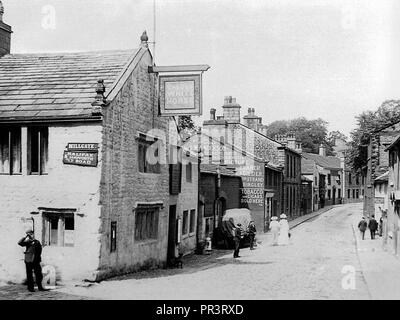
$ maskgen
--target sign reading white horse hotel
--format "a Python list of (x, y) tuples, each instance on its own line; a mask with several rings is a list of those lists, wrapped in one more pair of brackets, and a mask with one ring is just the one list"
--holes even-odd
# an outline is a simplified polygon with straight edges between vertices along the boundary
[(160, 76), (160, 107), (161, 115), (165, 116), (182, 115), (201, 115), (201, 75), (175, 75), (173, 76)]

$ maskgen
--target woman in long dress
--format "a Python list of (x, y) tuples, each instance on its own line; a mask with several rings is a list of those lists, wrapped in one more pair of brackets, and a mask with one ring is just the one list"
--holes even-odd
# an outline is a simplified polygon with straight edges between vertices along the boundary
[(278, 220), (277, 216), (272, 216), (271, 219), (270, 225), (270, 229), (272, 233), (273, 237), (273, 244), (274, 246), (278, 245), (278, 240), (280, 225), (278, 221)]
[(287, 245), (289, 242), (289, 225), (287, 220), (287, 216), (285, 214), (281, 214), (279, 224), (280, 224), (280, 228), (278, 240), (278, 245)]

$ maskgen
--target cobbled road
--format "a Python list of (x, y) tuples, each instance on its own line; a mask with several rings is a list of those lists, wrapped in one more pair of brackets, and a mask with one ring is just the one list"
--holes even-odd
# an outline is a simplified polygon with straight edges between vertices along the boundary
[[(270, 234), (259, 236), (261, 241), (256, 250), (251, 251), (247, 248), (240, 249), (240, 259), (233, 259), (232, 252), (216, 250), (209, 256), (193, 256), (185, 260), (183, 269), (154, 270), (125, 276), (88, 287), (80, 287), (68, 286), (52, 292), (54, 300), (75, 297), (79, 298), (86, 297), (97, 299), (137, 299), (141, 300), (176, 299), (182, 300), (199, 299), (344, 299), (370, 299), (370, 295), (361, 271), (351, 224), (356, 216), (361, 216), (361, 204), (349, 204), (336, 206), (324, 213), (299, 225), (291, 231), (292, 235), (289, 246), (272, 246)], [(355, 288), (346, 289), (342, 287), (345, 265), (355, 269)], [(52, 299), (49, 292), (45, 298)]]

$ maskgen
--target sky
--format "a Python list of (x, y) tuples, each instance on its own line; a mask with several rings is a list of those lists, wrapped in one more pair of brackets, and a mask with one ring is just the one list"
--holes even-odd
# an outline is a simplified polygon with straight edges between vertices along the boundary
[[(2, 0), (5, 8), (4, 21), (13, 27), (11, 53), (64, 52), (137, 48), (140, 43), (140, 35), (146, 29), (151, 42), (156, 41), (154, 55), (156, 65), (208, 64), (212, 67), (203, 75), (203, 116), (195, 118), (196, 124), (209, 117), (209, 108), (215, 108), (220, 115), (225, 95), (235, 97), (241, 106), (242, 117), (249, 107), (255, 108), (256, 114), (262, 117), (264, 125), (276, 120), (291, 119), (302, 116), (309, 119), (322, 118), (327, 121), (329, 131), (338, 130), (347, 135), (356, 125), (355, 116), (366, 110), (376, 110), (385, 99), (400, 99), (400, 87), (398, 79), (400, 70), (400, 1), (395, 0), (223, 0), (154, 0), (140, 0)], [(157, 27), (154, 33), (154, 7)]]

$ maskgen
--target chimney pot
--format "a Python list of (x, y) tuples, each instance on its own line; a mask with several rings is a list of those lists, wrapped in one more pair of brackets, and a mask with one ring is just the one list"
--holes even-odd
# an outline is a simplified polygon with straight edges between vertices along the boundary
[(213, 108), (211, 109), (210, 110), (210, 120), (215, 120), (216, 111), (217, 110)]

